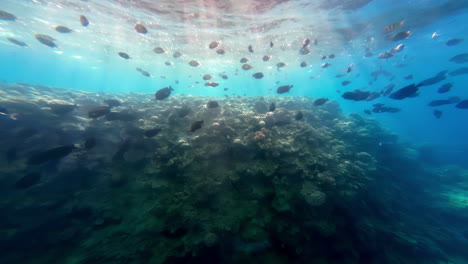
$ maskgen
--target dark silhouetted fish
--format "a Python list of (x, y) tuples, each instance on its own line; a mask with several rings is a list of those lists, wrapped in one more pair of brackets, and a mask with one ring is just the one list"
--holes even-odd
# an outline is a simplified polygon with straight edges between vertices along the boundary
[(62, 33), (69, 33), (73, 31), (69, 28), (64, 26), (56, 26), (55, 29), (57, 32)]
[(350, 73), (353, 69), (354, 68), (354, 64), (352, 64), (348, 66), (346, 70), (346, 73)]
[(447, 46), (453, 46), (457, 45), (463, 41), (463, 39), (457, 38), (449, 40), (446, 43)]
[(241, 68), (244, 70), (249, 70), (253, 67), (251, 65), (247, 64), (243, 64)]
[(449, 92), (451, 88), (454, 85), (451, 83), (445, 83), (447, 84), (443, 84), (440, 88), (439, 86), (438, 93), (444, 93)]
[(364, 113), (368, 115), (371, 115), (372, 114), (371, 110), (367, 109), (363, 111), (365, 112)]
[(411, 35), (411, 32), (409, 31), (405, 31), (401, 32), (397, 34), (392, 37), (391, 38), (392, 41), (399, 41), (403, 40), (407, 38)]
[(389, 98), (396, 100), (401, 100), (410, 97), (414, 97), (418, 95), (418, 86), (414, 85), (416, 84), (412, 84), (400, 89), (393, 93), (389, 95)]
[(434, 109), (433, 114), (437, 119), (440, 119), (442, 115), (443, 112), (439, 110), (435, 110)]
[(273, 48), (274, 44), (271, 40), (270, 43), (270, 48)]
[(152, 128), (154, 129), (149, 129), (144, 131), (144, 136), (150, 138), (155, 136), (161, 132), (163, 130), (160, 128)]
[(321, 66), (321, 68), (326, 68), (332, 65), (329, 63), (323, 63)]
[(435, 100), (431, 101), (428, 105), (432, 107), (444, 105), (457, 103), (460, 102), (460, 98), (457, 96), (453, 96), (448, 99), (440, 100)]
[(228, 78), (228, 76), (224, 74), (221, 74), (220, 76), (222, 79), (227, 80)]
[(183, 55), (179, 52), (177, 51), (173, 53), (173, 57), (176, 58), (178, 58), (182, 56)]
[(331, 54), (327, 57), (330, 59), (334, 59), (335, 57), (335, 55), (333, 54)]
[(394, 48), (391, 50), (391, 52), (396, 53), (401, 52), (405, 47), (405, 45), (404, 44), (400, 44), (398, 45)]
[(25, 189), (37, 184), (38, 184), (42, 176), (41, 173), (37, 172), (33, 172), (27, 174), (18, 180), (15, 184), (15, 188), (18, 189)]
[(377, 113), (386, 113), (384, 112), (391, 113), (395, 113), (401, 111), (401, 109), (392, 107), (385, 107), (384, 104), (380, 104), (380, 103), (378, 104), (374, 104), (373, 107), (374, 107), (372, 111), (372, 112)]
[(143, 76), (147, 77), (151, 77), (151, 75), (149, 74), (150, 73), (140, 68), (136, 68), (136, 70), (142, 74)]
[(303, 119), (303, 114), (300, 110), (296, 113), (295, 118), (295, 120), (299, 121)]
[(342, 96), (342, 98), (349, 100), (358, 101), (363, 101), (367, 99), (370, 95), (371, 93), (366, 91), (362, 91), (357, 89), (351, 92), (345, 92)]
[(407, 80), (412, 80), (413, 79), (413, 75), (409, 74), (411, 75), (408, 75), (404, 76), (404, 79)]
[(153, 49), (153, 52), (157, 53), (155, 54), (160, 54), (165, 53), (165, 50), (164, 49), (160, 47), (157, 47)]
[(455, 107), (461, 109), (468, 109), (468, 98), (467, 100), (463, 100), (458, 103)]
[(245, 58), (241, 58), (240, 61), (240, 63), (246, 63), (250, 60), (246, 58)]
[(95, 137), (90, 137), (86, 139), (84, 145), (85, 149), (89, 150), (95, 147), (97, 142), (97, 141)]
[(384, 52), (386, 53), (382, 53), (377, 56), (382, 59), (386, 59), (390, 58), (394, 56), (394, 54), (390, 52)]
[(323, 56), (322, 55), (321, 60), (323, 60), (327, 59), (327, 56)]
[(57, 47), (58, 46), (54, 43), (55, 39), (47, 35), (43, 34), (36, 34), (35, 37), (38, 41), (45, 45), (50, 47), (53, 48)]
[(249, 45), (248, 47), (248, 51), (252, 53), (254, 52), (252, 45)]
[(53, 148), (47, 150), (34, 155), (29, 158), (27, 163), (33, 165), (37, 165), (45, 163), (49, 161), (56, 160), (58, 160), (65, 157), (71, 153), (76, 147), (73, 145), (63, 145), (65, 146), (61, 146)]
[(120, 104), (122, 104), (120, 100), (116, 99), (107, 99), (103, 101), (110, 107), (117, 107), (122, 105)]
[(307, 38), (303, 40), (303, 43), (302, 48), (308, 47), (310, 43), (310, 39)]
[(207, 104), (207, 108), (215, 108), (219, 107), (219, 103), (216, 101), (209, 101)]
[(170, 86), (161, 89), (156, 92), (155, 95), (156, 100), (163, 100), (170, 96), (171, 92), (175, 90)]
[(191, 124), (190, 131), (193, 132), (197, 131), (197, 130), (201, 129), (204, 122), (203, 120), (199, 121), (196, 121)]
[(468, 74), (468, 67), (461, 67), (463, 68), (459, 68), (449, 73), (450, 76), (456, 76), (461, 75)]
[(208, 74), (206, 74), (203, 76), (203, 80), (207, 81), (208, 80), (212, 79), (212, 76)]
[(404, 19), (403, 21), (397, 22), (389, 25), (385, 27), (383, 31), (384, 33), (388, 33), (393, 31), (399, 28), (404, 24)]
[(304, 61), (300, 63), (300, 67), (305, 68), (303, 67), (307, 67), (307, 62)]
[(167, 61), (165, 63), (166, 66), (170, 66), (173, 64), (171, 62)]
[(299, 51), (300, 54), (303, 55), (307, 55), (311, 53), (310, 49), (307, 47), (302, 47)]
[(345, 86), (351, 83), (352, 82), (345, 80), (347, 81), (344, 81), (340, 84), (343, 86)]
[(286, 67), (285, 66), (287, 65), (283, 62), (280, 62), (276, 64), (277, 69), (279, 72), (280, 68)]
[(12, 38), (7, 38), (7, 40), (14, 44), (22, 47), (26, 47), (28, 46), (25, 42)]
[(269, 107), (269, 112), (274, 112), (276, 109), (276, 104), (273, 102), (272, 102)]
[(364, 56), (365, 58), (369, 58), (373, 56), (374, 54), (372, 52), (368, 52), (364, 54)]
[(212, 49), (214, 49), (219, 46), (220, 42), (218, 41), (213, 41), (209, 44), (209, 48)]
[(427, 86), (435, 84), (442, 81), (446, 79), (446, 77), (447, 71), (442, 71), (438, 73), (435, 76), (424, 80), (416, 85), (418, 87), (423, 86)]
[(80, 15), (80, 22), (82, 26), (87, 27), (89, 25), (89, 21), (86, 16), (82, 15)]
[(126, 59), (130, 59), (130, 56), (126, 53), (122, 52), (118, 52), (118, 55), (123, 58)]
[(372, 92), (366, 99), (366, 101), (372, 101), (380, 97), (380, 93), (374, 92)]
[(18, 18), (16, 16), (10, 13), (3, 10), (0, 10), (0, 20), (5, 20), (14, 21)]
[(109, 121), (117, 121), (117, 120), (126, 122), (130, 122), (136, 120), (137, 118), (136, 114), (132, 112), (126, 111), (123, 111), (119, 112), (110, 112), (106, 114), (106, 119)]
[(265, 76), (264, 75), (262, 72), (258, 72), (252, 75), (252, 76), (257, 79), (261, 79)]
[(197, 67), (201, 64), (199, 62), (195, 60), (191, 60), (189, 63), (190, 66), (195, 67)]
[(315, 100), (314, 101), (314, 106), (320, 106), (324, 104), (328, 101), (328, 98), (319, 98)]
[(216, 53), (220, 55), (224, 55), (225, 54), (225, 50), (223, 49), (220, 49), (216, 50)]
[(290, 91), (290, 89), (294, 86), (292, 85), (284, 85), (277, 88), (277, 93), (280, 94), (286, 93)]
[(98, 107), (89, 111), (88, 113), (88, 117), (91, 118), (98, 118), (105, 115), (110, 112), (110, 107), (108, 106), (101, 106), (103, 107)]
[(395, 84), (390, 84), (386, 86), (385, 85), (383, 95), (386, 96), (388, 96), (392, 91), (395, 86)]
[(143, 34), (149, 33), (148, 32), (148, 31), (146, 27), (141, 24), (136, 24), (134, 27), (137, 32)]
[(216, 82), (205, 82), (205, 86), (216, 87), (220, 84)]
[(271, 56), (266, 55), (264, 56), (263, 56), (262, 60), (265, 61), (266, 61), (270, 60)]
[(468, 62), (468, 53), (462, 53), (464, 54), (459, 54), (451, 58), (449, 61), (460, 64), (463, 63), (464, 63)]

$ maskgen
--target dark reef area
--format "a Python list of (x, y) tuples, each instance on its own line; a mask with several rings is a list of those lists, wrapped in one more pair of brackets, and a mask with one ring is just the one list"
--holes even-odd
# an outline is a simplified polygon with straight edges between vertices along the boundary
[[(313, 98), (295, 97), (241, 97), (207, 98), (177, 94), (158, 102), (153, 95), (132, 93), (126, 94), (92, 93), (27, 84), (2, 84), (0, 88), (0, 154), (0, 263), (61, 263), (80, 264), (103, 263), (316, 263), (320, 264), (389, 263), (465, 263), (468, 259), (468, 172), (456, 166), (433, 166), (420, 160), (416, 149), (380, 127), (375, 120), (355, 114), (343, 115), (336, 101), (315, 107)], [(59, 146), (71, 146), (70, 153), (44, 152)], [(202, 120), (201, 128), (193, 130), (193, 123)], [(277, 104), (274, 112), (268, 112), (271, 103)], [(96, 117), (104, 109), (102, 117)]]

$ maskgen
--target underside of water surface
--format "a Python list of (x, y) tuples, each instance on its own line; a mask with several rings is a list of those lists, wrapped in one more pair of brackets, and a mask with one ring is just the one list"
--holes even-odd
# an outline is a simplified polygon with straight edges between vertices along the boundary
[(468, 1), (306, 0), (245, 1), (53, 0), (3, 0), (0, 9), (0, 263), (49, 264), (229, 263), (406, 264), (468, 264), (468, 141), (466, 137), (468, 112), (467, 69), (468, 28), (463, 26), (467, 18)]

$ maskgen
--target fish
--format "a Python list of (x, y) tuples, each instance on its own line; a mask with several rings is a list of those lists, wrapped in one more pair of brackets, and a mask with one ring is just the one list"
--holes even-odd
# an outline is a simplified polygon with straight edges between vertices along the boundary
[(307, 55), (311, 53), (310, 49), (307, 47), (302, 47), (299, 51), (300, 54), (303, 55)]
[(435, 40), (436, 39), (440, 36), (437, 32), (433, 32), (433, 35), (432, 33), (431, 38)]
[(207, 106), (206, 104), (207, 108), (215, 108), (219, 107), (219, 103), (217, 101), (211, 100), (213, 101), (208, 101)]
[(56, 48), (58, 46), (54, 43), (55, 39), (47, 35), (43, 34), (36, 34), (35, 37), (39, 42), (47, 46), (52, 48)]
[(443, 116), (442, 115), (443, 112), (439, 110), (435, 110), (434, 109), (433, 114), (437, 119), (439, 119)]
[(341, 85), (344, 86), (345, 86), (351, 83), (352, 82), (346, 80), (342, 82)]
[(220, 55), (224, 55), (225, 54), (225, 50), (223, 49), (220, 49), (216, 50), (216, 53)]
[(444, 93), (449, 92), (451, 88), (454, 85), (451, 83), (447, 83), (445, 84), (444, 84), (440, 87), (439, 87), (437, 92), (440, 93)]
[(353, 69), (354, 68), (354, 64), (352, 64), (348, 66), (346, 70), (346, 73), (350, 73)]
[(189, 63), (190, 66), (195, 67), (197, 67), (201, 64), (199, 62), (195, 60), (191, 60)]
[(408, 75), (404, 76), (404, 79), (407, 80), (412, 80), (413, 79), (413, 75), (409, 74), (411, 75)]
[(203, 120), (199, 121), (196, 121), (191, 124), (190, 131), (193, 132), (197, 131), (197, 130), (201, 129), (204, 122)]
[(449, 60), (449, 61), (460, 64), (463, 63), (464, 63), (468, 62), (468, 53), (462, 53), (464, 54), (459, 54), (455, 56), (450, 59)]
[(303, 43), (302, 48), (309, 46), (310, 42), (310, 39), (307, 38), (303, 40)]
[(245, 58), (241, 58), (240, 61), (240, 63), (246, 63), (250, 60), (246, 58)]
[(314, 106), (320, 106), (324, 104), (328, 101), (328, 98), (327, 98), (321, 97), (323, 98), (319, 98), (315, 100), (314, 101)]
[(404, 44), (400, 44), (398, 45), (391, 50), (391, 52), (395, 53), (402, 52), (400, 51), (404, 50), (405, 46)]
[(257, 79), (261, 79), (265, 76), (264, 75), (262, 72), (258, 72), (252, 75), (252, 76)]
[(50, 161), (59, 160), (67, 156), (76, 148), (75, 145), (64, 145), (62, 146), (58, 146), (36, 154), (31, 156), (28, 160), (27, 163), (30, 165), (39, 165)]
[(86, 150), (90, 150), (90, 149), (94, 148), (97, 142), (97, 141), (95, 137), (90, 137), (85, 140), (84, 146)]
[(463, 42), (464, 39), (456, 38), (448, 40), (445, 44), (448, 46), (453, 46), (457, 45), (462, 42)]
[(380, 103), (378, 104), (374, 104), (373, 107), (374, 107), (372, 111), (372, 112), (377, 113), (382, 113), (386, 112), (391, 113), (395, 113), (401, 111), (401, 109), (392, 107), (385, 107), (384, 104), (380, 104)]
[(461, 75), (468, 74), (468, 67), (463, 67), (459, 68), (449, 73), (450, 76), (456, 76)]
[(165, 53), (165, 50), (164, 49), (160, 47), (157, 47), (153, 49), (153, 52), (157, 53), (155, 54), (160, 54)]
[(3, 10), (0, 10), (0, 20), (14, 21), (18, 18), (16, 16), (10, 13)]
[(17, 189), (25, 189), (35, 185), (38, 184), (42, 176), (40, 172), (30, 172), (32, 173), (28, 173), (22, 177), (17, 181), (16, 180), (15, 187)]
[(214, 49), (218, 47), (220, 43), (220, 41), (212, 41), (209, 45), (208, 47), (211, 49)]
[(418, 95), (418, 86), (416, 86), (413, 82), (413, 84), (406, 86), (389, 95), (389, 98), (396, 100), (401, 100), (410, 97), (414, 97)]
[(372, 92), (366, 99), (366, 101), (372, 101), (380, 97), (380, 93), (374, 92)]
[(335, 75), (336, 78), (340, 78), (346, 76), (346, 74), (339, 74)]
[(228, 76), (224, 74), (220, 75), (220, 76), (222, 79), (227, 80), (228, 78)]
[(208, 80), (212, 79), (212, 76), (208, 74), (206, 74), (203, 76), (203, 80), (207, 81)]
[(252, 53), (254, 52), (252, 45), (249, 45), (248, 47), (248, 51)]
[(130, 56), (126, 53), (122, 52), (118, 52), (118, 54), (121, 58), (128, 59), (126, 60), (130, 59)]
[(24, 42), (13, 38), (7, 38), (7, 40), (16, 45), (21, 47), (25, 47), (29, 46)]
[(117, 107), (122, 105), (120, 104), (122, 104), (120, 100), (116, 99), (107, 99), (103, 101), (111, 108), (112, 107)]
[(216, 87), (220, 84), (216, 82), (205, 82), (205, 86)]
[(351, 92), (345, 92), (342, 96), (342, 98), (349, 100), (358, 101), (363, 101), (367, 99), (370, 95), (371, 93), (367, 91), (362, 91), (358, 89)]
[(382, 53), (377, 56), (382, 59), (387, 59), (392, 57), (395, 55), (391, 52), (384, 52), (386, 53)]
[(404, 24), (404, 19), (403, 21), (397, 22), (386, 26), (383, 31), (384, 33), (388, 33), (393, 31), (399, 28)]
[(82, 26), (87, 27), (89, 25), (89, 21), (86, 16), (82, 15), (80, 15), (80, 22)]
[(283, 62), (280, 62), (276, 64), (277, 69), (279, 72), (280, 68), (286, 67), (285, 66), (287, 65)]
[(372, 57), (374, 54), (372, 52), (368, 52), (366, 53), (365, 53), (364, 57), (367, 58)]
[(270, 60), (271, 56), (266, 55), (264, 56), (263, 56), (262, 60), (265, 61), (266, 61)]
[(404, 32), (400, 32), (393, 36), (391, 38), (392, 41), (400, 41), (408, 38), (411, 34), (411, 32), (409, 31), (402, 31)]
[(327, 68), (332, 65), (329, 63), (325, 63), (321, 65), (321, 68)]
[(333, 54), (331, 54), (327, 57), (330, 59), (334, 59), (335, 57), (335, 55)]
[(55, 29), (57, 32), (62, 33), (69, 33), (73, 31), (73, 30), (70, 29), (70, 28), (63, 26), (56, 26)]
[(269, 112), (274, 112), (276, 109), (276, 104), (273, 102), (272, 102), (269, 107)]
[(173, 53), (173, 57), (176, 58), (178, 58), (182, 56), (182, 54), (178, 51), (177, 51)]
[(137, 116), (132, 112), (126, 111), (116, 112), (112, 112), (112, 111), (106, 114), (106, 119), (109, 121), (120, 121), (129, 122), (133, 121), (137, 119)]
[(139, 68), (137, 68), (137, 72), (138, 70), (142, 75), (147, 77), (151, 77), (151, 76), (148, 72), (143, 70)]
[(170, 86), (161, 89), (156, 92), (155, 95), (156, 100), (163, 100), (170, 96), (171, 92), (175, 90)]
[(307, 67), (307, 62), (304, 61), (300, 63), (300, 67), (305, 68), (303, 67)]
[(289, 92), (290, 90), (293, 86), (294, 85), (284, 85), (277, 88), (277, 93), (279, 94), (283, 94)]
[(460, 98), (458, 96), (454, 96), (447, 99), (439, 100), (435, 100), (431, 101), (428, 105), (432, 107), (444, 105), (448, 104), (452, 104), (460, 102)]
[(105, 115), (109, 113), (111, 109), (111, 107), (107, 106), (102, 106), (93, 109), (89, 111), (88, 112), (88, 117), (91, 118), (98, 118)]
[(247, 64), (243, 64), (241, 68), (244, 70), (249, 70), (253, 67), (251, 65)]
[(364, 110), (364, 113), (368, 115), (371, 115), (372, 113), (369, 109), (365, 109), (367, 110)]
[(295, 118), (296, 119), (294, 120), (299, 121), (303, 119), (303, 114), (300, 110), (296, 113)]
[(162, 129), (158, 127), (156, 128), (148, 129), (144, 131), (144, 136), (148, 138), (154, 137), (155, 136), (161, 132), (162, 130)]
[(173, 64), (171, 62), (167, 61), (164, 63), (166, 66), (170, 66)]
[(136, 31), (137, 32), (143, 34), (149, 33), (148, 32), (148, 31), (146, 27), (139, 23), (135, 25), (134, 28)]
[(392, 91), (395, 86), (395, 84), (390, 84), (386, 86), (385, 85), (383, 95), (386, 96), (388, 96)]
[(468, 99), (464, 100), (463, 100), (458, 103), (455, 107), (461, 109), (468, 109)]
[(417, 84), (417, 87), (423, 86), (427, 86), (435, 84), (442, 81), (446, 79), (447, 70), (446, 72), (445, 70), (438, 73), (433, 77), (426, 79)]
[(322, 55), (321, 60), (323, 60), (327, 59), (327, 56), (323, 56)]
[(228, 91), (230, 89), (228, 88), (223, 88), (223, 91)]

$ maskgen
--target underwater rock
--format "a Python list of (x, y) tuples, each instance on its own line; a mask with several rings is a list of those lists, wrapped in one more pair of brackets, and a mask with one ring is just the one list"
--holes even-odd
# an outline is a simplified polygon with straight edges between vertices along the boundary
[(254, 107), (255, 112), (261, 114), (265, 114), (268, 110), (268, 105), (264, 100), (260, 100), (255, 102)]
[(305, 200), (310, 206), (315, 207), (320, 206), (324, 204), (326, 200), (326, 194), (320, 191), (313, 183), (309, 182), (305, 182), (302, 186), (301, 192), (300, 192), (302, 196)]

